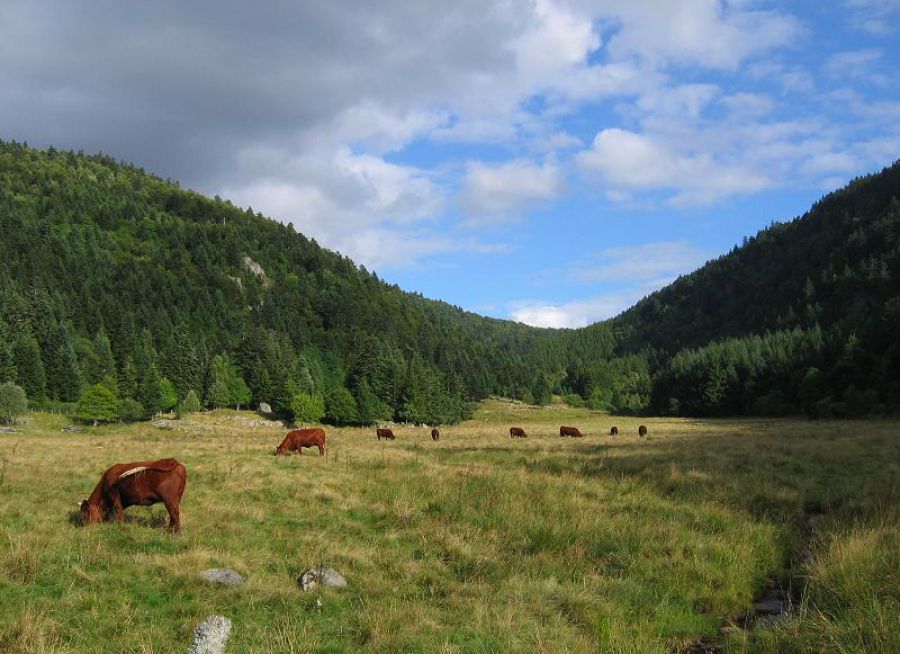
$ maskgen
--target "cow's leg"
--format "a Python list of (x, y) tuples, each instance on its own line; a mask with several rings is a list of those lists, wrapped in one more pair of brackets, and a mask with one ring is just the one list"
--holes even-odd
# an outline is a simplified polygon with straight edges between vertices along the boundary
[(116, 520), (119, 524), (124, 523), (124, 509), (121, 498), (118, 494), (113, 497), (113, 506), (115, 514)]
[(321, 457), (325, 456), (325, 448), (324, 444), (318, 444), (317, 446)]
[(165, 506), (168, 512), (170, 520), (169, 529), (174, 533), (180, 533), (180, 512), (178, 503), (166, 501)]

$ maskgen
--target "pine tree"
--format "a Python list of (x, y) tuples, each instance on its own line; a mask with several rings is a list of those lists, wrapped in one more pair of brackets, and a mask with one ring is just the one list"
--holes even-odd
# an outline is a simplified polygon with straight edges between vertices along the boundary
[(17, 374), (16, 378), (18, 385), (24, 389), (28, 397), (35, 401), (46, 397), (46, 381), (41, 351), (37, 341), (30, 330), (19, 334), (13, 348), (13, 357)]
[(74, 340), (68, 327), (63, 324), (58, 324), (51, 332), (51, 339), (48, 345), (49, 351), (45, 364), (47, 393), (52, 397), (61, 401), (68, 402), (76, 401), (80, 396), (83, 384), (81, 371), (75, 351)]
[(164, 411), (168, 411), (174, 407), (178, 402), (178, 395), (174, 385), (168, 378), (162, 378), (160, 381), (160, 410)]
[(8, 327), (4, 321), (0, 319), (0, 383), (5, 382), (11, 382), (15, 380), (17, 376), (13, 352), (13, 342)]
[(178, 406), (176, 412), (177, 416), (179, 419), (191, 413), (200, 411), (201, 407), (199, 399), (195, 391), (192, 388)]
[(78, 401), (75, 416), (86, 422), (91, 422), (95, 427), (100, 421), (107, 422), (114, 421), (118, 416), (118, 400), (112, 392), (103, 385), (98, 383), (85, 389)]
[(206, 398), (207, 404), (217, 408), (231, 405), (233, 403), (231, 389), (229, 385), (229, 378), (230, 372), (227, 359), (221, 355), (215, 355), (210, 363), (209, 384), (206, 393)]
[(155, 363), (151, 363), (143, 372), (143, 374), (138, 385), (136, 400), (143, 406), (145, 417), (149, 418), (161, 411), (164, 399), (162, 395), (161, 378)]

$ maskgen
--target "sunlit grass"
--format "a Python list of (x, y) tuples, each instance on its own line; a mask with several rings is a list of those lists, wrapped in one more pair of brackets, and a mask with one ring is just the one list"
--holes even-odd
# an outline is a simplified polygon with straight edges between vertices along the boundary
[[(441, 441), (433, 442), (425, 428), (398, 427), (396, 442), (376, 441), (373, 429), (328, 429), (329, 457), (271, 455), (284, 432), (252, 425), (257, 415), (223, 411), (193, 415), (172, 431), (145, 425), (99, 427), (82, 434), (60, 434), (65, 418), (34, 413), (19, 434), (1, 437), (0, 453), (9, 460), (0, 494), (0, 652), (175, 652), (187, 649), (194, 626), (209, 614), (222, 613), (235, 623), (229, 652), (674, 652), (703, 637), (723, 642), (721, 628), (746, 612), (767, 579), (784, 577), (792, 563), (810, 577), (808, 599), (794, 617), (727, 638), (735, 651), (818, 651), (817, 641), (843, 652), (862, 642), (872, 651), (890, 651), (897, 634), (897, 512), (900, 442), (897, 423), (614, 418), (585, 410), (488, 401), (463, 425), (443, 427)], [(188, 468), (181, 537), (165, 532), (163, 507), (129, 508), (127, 524), (81, 528), (70, 522), (77, 504), (111, 463), (168, 456), (179, 458)], [(351, 584), (343, 591), (303, 594), (293, 580), (300, 571), (322, 561), (336, 567)], [(248, 579), (235, 589), (210, 586), (196, 575), (208, 567), (232, 567)], [(559, 438), (561, 423), (580, 426), (585, 439)], [(510, 425), (526, 427), (528, 439), (509, 439)], [(649, 426), (649, 437), (637, 438), (638, 424)], [(614, 423), (622, 435), (605, 436)]]

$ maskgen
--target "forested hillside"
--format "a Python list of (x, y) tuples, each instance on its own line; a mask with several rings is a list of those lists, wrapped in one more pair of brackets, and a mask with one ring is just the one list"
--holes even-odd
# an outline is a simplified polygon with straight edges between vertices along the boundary
[(645, 352), (654, 372), (652, 405), (657, 411), (690, 414), (793, 413), (802, 411), (812, 415), (850, 415), (900, 411), (900, 165), (896, 164), (880, 173), (857, 180), (820, 200), (803, 216), (791, 222), (770, 226), (737, 248), (643, 300), (603, 328), (612, 327), (618, 338), (618, 353)]
[(0, 379), (22, 386), (33, 406), (61, 405), (86, 417), (142, 418), (179, 405), (234, 406), (266, 402), (301, 419), (365, 425), (391, 419), (433, 423), (458, 421), (470, 401), (494, 393), (539, 403), (560, 392), (571, 402), (618, 411), (701, 415), (807, 413), (813, 415), (849, 415), (900, 410), (900, 164), (825, 197), (800, 219), (768, 228), (732, 251), (637, 304), (618, 318), (579, 330), (545, 330), (483, 317), (405, 292), (280, 223), (217, 198), (209, 199), (104, 156), (87, 156), (0, 142)]
[(0, 143), (0, 377), (24, 387), (32, 403), (76, 402), (86, 388), (101, 382), (131, 416), (147, 416), (180, 402), (193, 390), (208, 407), (268, 402), (277, 410), (289, 411), (295, 403), (310, 420), (322, 416), (343, 423), (369, 423), (392, 418), (433, 423), (457, 420), (465, 411), (467, 401), (493, 393), (543, 400), (560, 384), (569, 358), (603, 358), (613, 352), (610, 338), (568, 341), (552, 331), (481, 317), (449, 305), (404, 292), (282, 224), (218, 199), (209, 199), (104, 156), (35, 150), (16, 143)]

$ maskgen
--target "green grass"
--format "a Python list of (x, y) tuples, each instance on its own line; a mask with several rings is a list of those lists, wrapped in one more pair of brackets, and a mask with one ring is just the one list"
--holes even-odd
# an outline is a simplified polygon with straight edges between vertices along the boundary
[[(678, 652), (705, 638), (736, 652), (900, 652), (899, 424), (885, 421), (705, 420), (615, 418), (591, 411), (554, 406), (541, 409), (495, 400), (484, 403), (469, 422), (442, 429), (442, 440), (432, 443), (426, 429), (399, 427), (396, 442), (376, 441), (373, 430), (328, 428), (329, 460), (311, 454), (276, 459), (272, 454), (284, 431), (250, 426), (251, 415), (225, 411), (193, 415), (177, 429), (165, 432), (148, 424), (100, 427), (83, 434), (60, 434), (65, 418), (33, 413), (21, 433), (0, 438), (0, 652), (166, 653), (186, 650), (196, 623), (216, 612), (231, 617), (235, 630), (227, 652)], [(180, 537), (165, 532), (163, 507), (128, 509), (129, 522), (84, 528), (71, 523), (76, 506), (112, 462), (177, 456), (188, 468)], [(743, 630), (735, 626), (770, 579), (807, 586), (791, 616)], [(345, 590), (303, 593), (293, 578), (319, 561), (334, 565), (350, 582)], [(197, 576), (208, 567), (230, 567), (247, 576), (245, 586), (216, 588)], [(580, 440), (557, 437), (559, 423), (578, 425), (587, 436)], [(509, 425), (525, 426), (528, 439), (509, 439)], [(651, 431), (645, 440), (635, 436), (641, 422)], [(621, 430), (618, 439), (605, 435), (613, 423)]]

